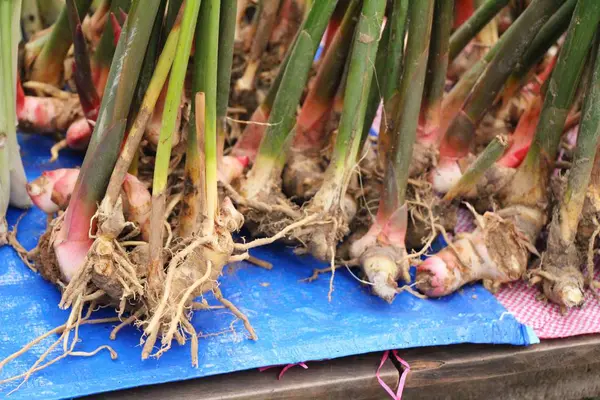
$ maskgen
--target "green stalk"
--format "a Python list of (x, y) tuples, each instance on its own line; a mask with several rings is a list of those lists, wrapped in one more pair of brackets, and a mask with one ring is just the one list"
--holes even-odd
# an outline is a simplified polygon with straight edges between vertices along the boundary
[(223, 147), (227, 133), (227, 111), (229, 100), (231, 73), (232, 68), (235, 37), (237, 6), (237, 0), (221, 0), (218, 65), (217, 86), (217, 129), (219, 148), (219, 159), (222, 157)]
[(399, 94), (399, 88), (401, 79), (403, 64), (406, 27), (408, 18), (408, 14), (409, 0), (394, 0), (391, 19), (386, 25), (390, 25), (390, 37), (387, 50), (387, 59), (383, 71), (381, 82), (384, 112), (380, 127), (378, 141), (378, 145), (380, 152), (380, 162), (385, 163), (384, 159), (386, 152), (382, 150), (388, 147), (394, 127), (394, 122), (391, 117), (395, 108), (400, 101)]
[(79, 18), (74, 0), (66, 0), (66, 4), (69, 16), (69, 22), (72, 34), (72, 38), (74, 45), (75, 72), (74, 77), (78, 94), (82, 108), (87, 118), (94, 119), (96, 118), (100, 100), (92, 81), (89, 55), (85, 38), (82, 29), (81, 22)]
[(454, 32), (450, 38), (449, 57), (450, 60), (454, 60), (456, 57), (466, 46), (509, 2), (509, 0), (487, 0), (486, 2), (476, 9), (475, 13), (463, 24)]
[(371, 82), (364, 123), (362, 135), (360, 141), (359, 149), (362, 149), (368, 137), (379, 107), (382, 101), (381, 90), (381, 82), (378, 80), (384, 77), (385, 66), (388, 58), (388, 46), (390, 38), (390, 24), (386, 24), (382, 33), (375, 61), (375, 70)]
[(385, 70), (387, 72), (382, 78), (381, 87), (382, 87), (384, 103), (388, 103), (392, 96), (399, 90), (404, 54), (405, 34), (408, 17), (409, 0), (394, 0), (393, 5), (391, 19), (386, 25), (390, 25), (390, 38), (388, 44), (387, 52), (389, 56), (386, 61)]
[(392, 117), (397, 124), (394, 129), (390, 148), (386, 149), (389, 155), (385, 167), (384, 182), (378, 215), (387, 219), (401, 207), (405, 205), (406, 188), (408, 180), (413, 148), (416, 137), (421, 101), (423, 93), (428, 60), (428, 53), (434, 10), (434, 0), (411, 2), (409, 9), (408, 41), (406, 47), (405, 63), (399, 90), (399, 101)]
[(496, 54), (478, 80), (459, 111), (451, 121), (440, 148), (440, 158), (459, 158), (465, 156), (468, 152), (478, 125), (493, 103), (515, 66), (526, 50), (528, 46), (543, 25), (564, 0), (534, 0), (514, 24), (514, 29), (507, 31), (503, 36), (507, 37), (499, 46)]
[(247, 194), (252, 198), (258, 192), (265, 190), (268, 181), (279, 177), (287, 156), (287, 151), (291, 143), (289, 135), (294, 125), (296, 110), (310, 71), (311, 66), (321, 38), (325, 30), (328, 21), (338, 0), (324, 0), (314, 3), (298, 35), (285, 67), (269, 119), (269, 124), (260, 145), (255, 164), (250, 172), (248, 181), (253, 190)]
[(463, 196), (473, 189), (476, 186), (480, 179), (486, 172), (490, 168), (500, 159), (508, 147), (508, 143), (505, 137), (497, 136), (486, 147), (478, 156), (476, 160), (469, 167), (464, 173), (456, 184), (448, 191), (444, 197), (444, 201), (450, 201), (459, 196)]
[(146, 126), (153, 112), (158, 98), (169, 74), (177, 50), (181, 27), (181, 22), (174, 25), (166, 41), (155, 68), (151, 79), (134, 122), (130, 130), (125, 143), (114, 168), (104, 200), (110, 205), (110, 208), (114, 207), (120, 192), (126, 174), (131, 165), (145, 131)]
[(521, 203), (530, 204), (535, 208), (544, 202), (547, 196), (546, 191), (549, 176), (556, 158), (559, 143), (567, 116), (571, 107), (593, 38), (600, 21), (600, 2), (593, 0), (579, 0), (570, 23), (565, 41), (560, 51), (556, 65), (550, 78), (534, 139), (525, 159), (517, 171), (513, 185), (513, 189), (507, 197), (508, 204)]
[(422, 104), (424, 120), (424, 130), (426, 135), (439, 130), (441, 119), (441, 109), (446, 80), (446, 76), (449, 60), (448, 56), (449, 44), (449, 39), (452, 27), (454, 10), (454, 1), (448, 1), (438, 0), (435, 5), (434, 18), (435, 23), (433, 24), (430, 44), (426, 78)]
[[(53, 26), (52, 31), (48, 39), (40, 53), (35, 60), (30, 73), (30, 80), (43, 82), (59, 86), (62, 80), (63, 68), (63, 62), (72, 43), (72, 38), (69, 24), (67, 8), (64, 6), (56, 22)], [(92, 0), (76, 0), (77, 9), (79, 14), (79, 18), (82, 20), (90, 6)]]
[[(517, 28), (517, 22), (514, 22), (500, 38), (498, 42), (475, 64), (464, 74), (443, 100), (442, 109), (442, 131), (446, 131), (447, 126), (463, 104), (475, 84), (490, 62), (495, 56), (500, 48), (506, 44), (511, 36), (509, 33)], [(568, 0), (544, 25), (533, 41), (523, 56), (523, 60), (530, 60), (533, 58), (532, 54), (545, 54), (549, 48), (553, 45), (562, 33), (561, 28), (564, 24), (568, 25), (572, 12), (568, 12), (570, 5), (574, 6), (575, 0)], [(530, 69), (534, 64), (528, 61), (529, 67), (525, 67), (525, 61), (522, 61), (523, 69)], [(521, 63), (518, 63), (515, 69), (520, 70)]]
[[(568, 308), (582, 305), (584, 301), (584, 279), (580, 269), (583, 258), (582, 246), (593, 250), (594, 243), (581, 242), (576, 244), (576, 239), (580, 226), (580, 222), (587, 224), (589, 220), (581, 219), (590, 215), (583, 216), (584, 207), (600, 141), (600, 74), (600, 53), (598, 49), (598, 40), (595, 40), (589, 57), (593, 72), (590, 78), (584, 81), (585, 77), (581, 77), (586, 86), (581, 122), (572, 166), (569, 171), (566, 188), (559, 203), (554, 210), (547, 241), (546, 262), (541, 265), (545, 272), (553, 275), (554, 279), (543, 283), (542, 288), (547, 298), (557, 303), (564, 308)], [(593, 280), (593, 256), (588, 251), (588, 279)]]
[(509, 91), (508, 95), (514, 93), (524, 82), (530, 70), (540, 62), (549, 49), (562, 35), (567, 29), (577, 2), (577, 0), (567, 0), (559, 9), (555, 14), (550, 17), (546, 23), (535, 37), (520, 61), (516, 65), (514, 70), (506, 85), (505, 91)]
[[(98, 117), (65, 217), (55, 248), (58, 257), (61, 245), (67, 245), (71, 242), (80, 242), (91, 244), (88, 236), (90, 221), (105, 193), (112, 172), (119, 153), (125, 129), (128, 114), (146, 49), (160, 0), (135, 0), (122, 32), (111, 68), (105, 95), (102, 100)], [(68, 245), (63, 251), (68, 252)]]
[(214, 227), (214, 223), (218, 210), (217, 165), (218, 158), (217, 131), (217, 90), (219, 46), (219, 27), (221, 0), (212, 0), (206, 8), (205, 16), (202, 20), (203, 30), (202, 38), (206, 41), (206, 67), (203, 74), (204, 79), (203, 88), (206, 96), (205, 103), (204, 149), (206, 166), (205, 174), (206, 209), (207, 222), (205, 226), (207, 227), (206, 234), (212, 234)]
[[(146, 95), (150, 83), (152, 79), (159, 56), (161, 47), (159, 45), (161, 37), (163, 21), (162, 18), (156, 18), (148, 44), (142, 68), (138, 81), (130, 113), (130, 123), (134, 122)], [(164, 15), (168, 0), (161, 0), (157, 15), (161, 16)]]
[(321, 149), (324, 139), (309, 137), (311, 128), (329, 112), (333, 105), (333, 101), (340, 86), (346, 61), (349, 55), (352, 44), (361, 4), (360, 0), (351, 0), (346, 9), (346, 13), (327, 50), (319, 65), (319, 69), (305, 100), (297, 120), (297, 124), (300, 132), (295, 138), (294, 146), (302, 149), (318, 147), (317, 151)]
[(562, 242), (569, 244), (575, 240), (587, 190), (590, 180), (595, 157), (600, 144), (600, 51), (596, 51), (596, 54), (591, 56), (595, 59), (594, 71), (591, 80), (588, 85), (582, 110), (582, 119), (579, 130), (572, 166), (568, 173), (567, 186), (561, 199), (559, 213), (554, 216), (552, 224), (559, 224), (560, 228), (555, 231), (550, 230), (550, 234), (559, 233)]
[[(172, 145), (172, 135), (175, 128), (177, 114), (180, 106), (183, 87), (200, 7), (200, 1), (188, 0), (185, 4), (177, 50), (169, 78), (169, 83), (164, 108), (159, 140), (156, 153), (153, 181), (150, 246), (150, 265), (148, 273), (148, 282), (150, 288), (157, 288), (161, 281), (160, 277), (165, 273), (162, 269), (162, 257), (164, 230), (164, 213), (166, 202), (166, 189), (169, 172), (169, 167)], [(147, 358), (151, 350), (145, 347), (142, 358)]]
[[(200, 216), (204, 227), (212, 231), (216, 214), (217, 199), (216, 184), (217, 141), (216, 124), (217, 87), (218, 61), (219, 21), (220, 5), (205, 1), (202, 5), (199, 22), (196, 29), (196, 41), (197, 45), (194, 63), (192, 106), (193, 111), (189, 128), (185, 168), (186, 176), (186, 186), (184, 198), (184, 204), (180, 218), (180, 235), (198, 234), (198, 216)], [(196, 121), (204, 125), (196, 127)], [(204, 115), (195, 115), (199, 111)], [(199, 99), (203, 104), (196, 104)], [(197, 98), (200, 93), (201, 97)]]

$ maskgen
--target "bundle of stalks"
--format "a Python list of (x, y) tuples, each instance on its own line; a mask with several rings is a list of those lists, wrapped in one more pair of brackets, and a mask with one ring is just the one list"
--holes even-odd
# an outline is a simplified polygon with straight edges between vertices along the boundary
[[(29, 42), (24, 88), (51, 97), (15, 96), (20, 125), (46, 131), (82, 129), (74, 147), (88, 148), (81, 169), (48, 171), (25, 187), (20, 163), (0, 183), (17, 183), (52, 219), (35, 252), (35, 267), (62, 290), (61, 308), (71, 308), (70, 321), (62, 328), (65, 356), (73, 352), (68, 333), (90, 318), (81, 314), (85, 304), (113, 305), (122, 321), (112, 336), (125, 324), (135, 324), (142, 333), (142, 358), (159, 357), (176, 342), (191, 342), (192, 364), (197, 365), (198, 328), (191, 324), (191, 311), (205, 307), (194, 298), (208, 292), (243, 321), (251, 339), (258, 338), (249, 321), (219, 290), (219, 278), (227, 262), (246, 259), (251, 248), (281, 240), (329, 264), (333, 273), (339, 264), (358, 269), (374, 294), (389, 302), (404, 290), (421, 297), (448, 295), (468, 283), (482, 280), (493, 291), (504, 283), (527, 277), (552, 301), (568, 308), (581, 305), (586, 287), (597, 288), (591, 268), (600, 230), (600, 164), (597, 115), (600, 75), (596, 34), (600, 20), (600, 4), (595, 0), (532, 0), (522, 11), (499, 23), (498, 15), (508, 2), (500, 0), (475, 1), (472, 11), (464, 9), (465, 2), (438, 0), (259, 1), (256, 5), (237, 0), (191, 1), (156, 0), (104, 1), (88, 16), (89, 1), (68, 0), (50, 30)], [(453, 230), (461, 200), (475, 214), (476, 231), (457, 235), (447, 248), (421, 262), (437, 235)], [(563, 132), (579, 124), (579, 136), (570, 164), (556, 162)], [(486, 39), (486, 51), (468, 53), (475, 62), (457, 77), (450, 64), (470, 51), (469, 42)], [(75, 94), (54, 87), (65, 79), (62, 64), (73, 43)], [(238, 244), (232, 234), (244, 226), (258, 239)], [(377, 140), (368, 136), (379, 104), (383, 113)], [(546, 228), (549, 233), (544, 244), (537, 240)], [(314, 62), (321, 40), (323, 55)], [(43, 358), (25, 375), (39, 370)], [(4, 88), (12, 93), (17, 80)]]

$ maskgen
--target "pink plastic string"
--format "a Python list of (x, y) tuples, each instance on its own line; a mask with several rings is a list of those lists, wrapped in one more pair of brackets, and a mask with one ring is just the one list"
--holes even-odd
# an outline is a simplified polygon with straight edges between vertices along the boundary
[[(303, 368), (304, 369), (308, 369), (308, 366), (303, 362), (299, 362), (301, 363), (289, 364), (285, 365), (282, 369), (278, 376), (278, 380), (281, 380), (286, 371), (295, 366), (299, 366)], [(262, 372), (271, 368), (281, 367), (281, 365), (277, 365), (275, 366), (271, 366), (263, 367), (259, 368), (259, 371)]]
[(410, 368), (409, 364), (405, 361), (398, 355), (397, 350), (392, 350), (392, 353), (398, 362), (402, 365), (404, 369), (398, 383), (398, 388), (396, 393), (384, 382), (380, 375), (380, 371), (384, 364), (387, 360), (389, 356), (389, 350), (384, 352), (379, 366), (376, 373), (376, 376), (379, 383), (383, 388), (390, 396), (394, 400), (402, 400), (402, 394), (408, 373), (410, 372)]

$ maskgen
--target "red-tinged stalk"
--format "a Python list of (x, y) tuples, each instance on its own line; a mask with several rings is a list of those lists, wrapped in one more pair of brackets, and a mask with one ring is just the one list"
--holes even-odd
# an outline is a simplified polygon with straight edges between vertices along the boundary
[(322, 50), (323, 54), (327, 53), (335, 38), (338, 30), (341, 26), (345, 17), (347, 14), (347, 10), (350, 6), (352, 0), (341, 0), (337, 5), (331, 17), (324, 35), (324, 41)]
[[(37, 81), (51, 84), (59, 87), (63, 79), (63, 62), (72, 43), (71, 31), (69, 25), (69, 20), (66, 6), (64, 6), (57, 20), (53, 26), (50, 35), (44, 44), (42, 50), (36, 58), (28, 74), (29, 80)], [(76, 2), (78, 13), (81, 20), (89, 8), (92, 0), (77, 0)]]
[(434, 21), (428, 59), (427, 72), (421, 108), (421, 118), (418, 136), (409, 173), (410, 176), (417, 176), (428, 170), (436, 156), (437, 150), (437, 138), (439, 137), (442, 123), (442, 101), (445, 89), (449, 58), (448, 53), (453, 14), (453, 1), (437, 1), (435, 5)]
[(265, 133), (261, 141), (254, 165), (250, 171), (242, 189), (246, 197), (252, 199), (258, 197), (269, 197), (272, 190), (277, 187), (286, 158), (288, 149), (291, 144), (291, 134), (295, 119), (295, 112), (298, 105), (311, 68), (313, 59), (329, 19), (337, 2), (336, 0), (324, 0), (313, 4), (310, 11), (282, 68), (284, 68), (273, 103)]
[[(475, 84), (486, 68), (502, 46), (506, 46), (506, 43), (512, 34), (508, 34), (517, 29), (518, 25), (517, 19), (500, 38), (498, 42), (476, 63), (466, 72), (462, 76), (452, 89), (444, 98), (442, 104), (442, 125), (439, 131), (442, 134), (446, 132), (448, 126), (465, 102)], [(531, 69), (556, 41), (568, 24), (572, 13), (570, 6), (575, 6), (569, 2), (574, 2), (577, 0), (568, 0), (553, 16), (549, 18), (532, 42), (517, 67), (516, 71)], [(511, 77), (506, 83), (511, 87)], [(436, 138), (437, 141), (441, 140), (441, 135)]]
[(346, 13), (328, 49), (319, 65), (319, 69), (300, 111), (296, 125), (296, 135), (293, 142), (292, 148), (302, 151), (309, 150), (320, 150), (327, 139), (323, 131), (327, 118), (340, 83), (346, 59), (349, 54), (360, 8), (360, 0), (351, 0), (348, 5)]
[(248, 56), (246, 60), (247, 64), (243, 75), (236, 83), (236, 90), (241, 91), (247, 91), (252, 89), (254, 85), (254, 80), (260, 65), (261, 58), (269, 42), (273, 29), (275, 25), (281, 0), (262, 0), (259, 4), (257, 13), (253, 23), (257, 24)]
[[(180, 107), (182, 92), (193, 40), (196, 23), (201, 3), (193, 0), (185, 3), (181, 26), (181, 30), (177, 45), (178, 51), (175, 56), (169, 77), (169, 82), (165, 102), (159, 140), (156, 153), (152, 192), (151, 235), (149, 241), (150, 248), (148, 274), (148, 290), (151, 296), (156, 296), (161, 292), (165, 274), (163, 267), (164, 230), (164, 218), (166, 203), (167, 185), (172, 146), (173, 133), (176, 128), (176, 122)], [(151, 337), (144, 347), (142, 358), (147, 358), (150, 354), (153, 345)]]
[(579, 0), (569, 27), (567, 35), (548, 85), (535, 136), (526, 157), (511, 180), (500, 194), (502, 209), (495, 213), (489, 212), (476, 218), (477, 228), (474, 232), (463, 235), (451, 245), (420, 265), (417, 272), (417, 286), (425, 295), (440, 296), (451, 293), (469, 282), (483, 280), (486, 285), (494, 290), (503, 283), (519, 279), (526, 271), (530, 253), (537, 254), (534, 244), (545, 223), (549, 180), (552, 172), (565, 122), (574, 99), (578, 84), (600, 17), (600, 3), (588, 0)]
[(582, 110), (582, 119), (580, 124), (572, 166), (568, 172), (566, 185), (559, 202), (554, 209), (551, 222), (548, 229), (549, 233), (546, 249), (540, 271), (536, 277), (535, 271), (533, 280), (542, 282), (542, 291), (548, 299), (566, 309), (583, 305), (584, 301), (584, 277), (579, 268), (589, 257), (589, 240), (582, 243), (576, 243), (579, 223), (584, 213), (584, 207), (595, 159), (600, 141), (600, 115), (597, 111), (600, 107), (600, 54), (597, 43), (593, 48), (590, 59), (594, 62), (593, 73), (588, 83)]
[(360, 1), (352, 0), (348, 5), (345, 16), (330, 45), (319, 65), (319, 70), (310, 87), (309, 91), (300, 111), (295, 127), (296, 131), (292, 146), (290, 158), (284, 170), (283, 177), (283, 190), (290, 197), (303, 201), (310, 199), (318, 189), (322, 181), (324, 170), (320, 153), (328, 140), (329, 132), (325, 130), (331, 116), (334, 100), (340, 88), (345, 64), (349, 54), (360, 9)]
[[(531, 77), (533, 68), (541, 62), (548, 52), (548, 49), (556, 43), (559, 38), (563, 35), (567, 28), (571, 19), (577, 0), (567, 0), (551, 17), (536, 36), (506, 83), (502, 93), (503, 103), (507, 104), (514, 95), (516, 95), (520, 88), (526, 84)], [(554, 56), (551, 62), (544, 73), (538, 77), (544, 82), (556, 60)]]
[(397, 280), (401, 278), (409, 283), (410, 277), (408, 272), (409, 264), (405, 248), (405, 241), (408, 217), (407, 212), (406, 191), (414, 143), (416, 139), (420, 107), (424, 87), (434, 12), (434, 0), (419, 2), (411, 2), (409, 6), (408, 29), (404, 69), (398, 91), (400, 100), (397, 104), (391, 116), (395, 121), (386, 156), (385, 172), (377, 215), (367, 234), (353, 244), (350, 251), (352, 257), (359, 259), (366, 276), (373, 285), (373, 290), (379, 297), (391, 302), (398, 291)]
[(517, 168), (521, 163), (527, 154), (535, 133), (542, 107), (542, 96), (536, 95), (525, 111), (521, 116), (515, 130), (509, 139), (509, 147), (505, 154), (498, 160), (498, 165), (510, 168)]
[[(268, 91), (264, 99), (252, 114), (250, 119), (247, 123), (241, 136), (231, 149), (231, 159), (227, 156), (224, 158), (228, 158), (227, 163), (231, 165), (237, 165), (236, 170), (243, 170), (248, 163), (253, 163), (255, 159), (269, 119), (272, 108), (285, 72), (288, 62), (296, 43), (294, 43), (288, 50), (286, 56), (280, 66), (276, 77)], [(298, 34), (293, 42), (298, 42)]]
[(39, 208), (47, 214), (53, 214), (61, 210), (65, 210), (67, 207), (79, 175), (79, 169), (64, 168), (50, 171), (44, 171), (40, 177), (27, 184), (27, 191), (33, 203)]
[[(492, 105), (512, 71), (525, 52), (526, 48), (553, 12), (562, 4), (562, 0), (534, 0), (513, 25), (514, 27), (503, 35), (504, 41), (500, 41), (496, 50), (490, 51), (496, 53), (471, 90), (467, 98), (449, 124), (440, 146), (439, 165), (432, 171), (430, 179), (434, 184), (433, 189), (441, 192), (457, 182), (460, 177), (460, 169), (457, 164), (458, 160), (468, 155), (473, 143), (477, 127)], [(436, 187), (435, 182), (444, 182), (445, 184)]]
[(320, 220), (328, 223), (319, 225), (312, 229), (307, 240), (302, 240), (308, 247), (312, 255), (322, 260), (331, 260), (335, 255), (335, 249), (338, 243), (348, 232), (348, 225), (356, 213), (356, 205), (346, 194), (351, 177), (354, 172), (362, 134), (366, 110), (374, 68), (373, 61), (377, 55), (386, 2), (379, 0), (368, 0), (363, 2), (353, 42), (349, 63), (347, 84), (345, 88), (343, 109), (330, 163), (325, 173), (323, 183), (315, 195), (306, 207), (308, 213), (319, 216)]
[(129, 10), (131, 4), (131, 0), (112, 0), (108, 14), (108, 20), (105, 25), (100, 40), (91, 60), (91, 77), (98, 94), (102, 98), (104, 93), (112, 62), (116, 47), (115, 40), (115, 32), (114, 28), (116, 28), (113, 16), (117, 14), (122, 10)]
[(143, 59), (147, 44), (158, 6), (159, 0), (144, 1), (144, 9), (140, 9), (140, 1), (135, 2), (116, 50), (116, 56), (110, 71), (109, 84), (106, 94), (103, 98), (98, 119), (71, 199), (63, 220), (55, 227), (57, 231), (52, 244), (64, 280), (68, 282), (77, 274), (82, 266), (92, 244), (89, 233), (92, 228), (91, 220), (97, 209), (97, 205), (104, 195), (109, 179), (118, 156), (126, 125), (127, 117)]

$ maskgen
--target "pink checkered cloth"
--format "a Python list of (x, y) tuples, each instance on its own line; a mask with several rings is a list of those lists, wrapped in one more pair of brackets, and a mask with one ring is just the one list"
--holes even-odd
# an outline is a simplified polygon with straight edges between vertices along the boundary
[[(561, 314), (559, 306), (551, 303), (545, 303), (535, 298), (539, 292), (536, 287), (530, 287), (525, 281), (519, 281), (500, 290), (495, 296), (502, 305), (521, 323), (531, 327), (540, 339), (562, 338), (586, 334), (600, 333), (600, 300), (588, 290), (583, 308), (578, 309), (572, 309), (565, 315)], [(460, 209), (455, 232), (468, 232), (474, 228), (472, 216), (468, 210)], [(600, 281), (600, 265), (597, 264), (595, 278)]]

